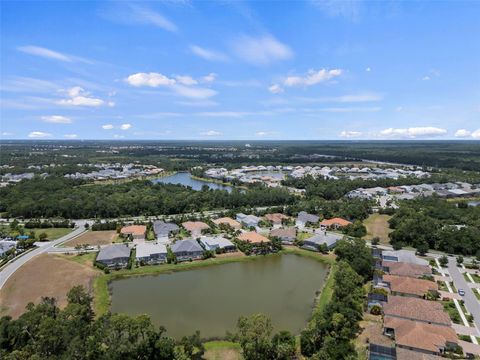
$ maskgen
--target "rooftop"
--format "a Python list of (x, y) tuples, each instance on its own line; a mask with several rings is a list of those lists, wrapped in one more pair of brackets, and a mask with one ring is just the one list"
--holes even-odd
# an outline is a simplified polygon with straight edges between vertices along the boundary
[(96, 259), (97, 261), (108, 260), (112, 260), (118, 258), (122, 258), (129, 257), (130, 255), (130, 248), (126, 245), (128, 244), (114, 244), (101, 248), (98, 254)]
[(298, 215), (297, 219), (305, 223), (309, 222), (310, 223), (316, 223), (319, 221), (319, 217), (316, 215), (310, 214), (304, 211), (302, 211), (298, 213)]
[(389, 283), (391, 291), (396, 292), (421, 296), (425, 295), (429, 291), (438, 290), (438, 285), (432, 281), (407, 277), (392, 275), (383, 275), (383, 281)]
[(253, 243), (270, 242), (270, 240), (264, 236), (261, 235), (254, 231), (250, 231), (252, 232), (245, 232), (238, 236), (238, 240), (244, 241), (246, 242)]
[(203, 248), (200, 246), (196, 240), (188, 239), (186, 240), (180, 240), (175, 242), (171, 247), (173, 253), (184, 252), (203, 252)]
[(267, 220), (272, 222), (273, 223), (280, 223), (284, 220), (288, 219), (289, 217), (281, 213), (273, 213), (271, 214), (267, 214), (263, 217)]
[(159, 235), (168, 236), (170, 232), (176, 231), (180, 228), (175, 224), (173, 223), (169, 223), (162, 221), (155, 221), (153, 225), (154, 231), (157, 236)]
[(420, 277), (424, 275), (431, 275), (432, 273), (431, 269), (429, 266), (410, 263), (405, 262), (401, 262), (383, 261), (382, 266), (388, 268), (388, 273), (391, 275), (403, 276), (412, 277)]
[(182, 225), (186, 230), (191, 231), (196, 231), (206, 229), (210, 228), (208, 227), (210, 226), (205, 223), (200, 221), (189, 221), (182, 223)]
[(142, 225), (129, 225), (131, 226), (126, 226), (121, 229), (121, 233), (124, 234), (140, 235), (144, 235), (146, 232), (146, 226)]
[(241, 228), (241, 224), (237, 221), (229, 217), (224, 217), (217, 219), (213, 220), (213, 221), (216, 225), (225, 224), (226, 224), (233, 228)]
[(350, 221), (344, 220), (346, 219), (335, 217), (337, 218), (328, 219), (327, 221), (327, 219), (320, 222), (320, 225), (327, 226), (346, 226), (352, 224)]
[(216, 237), (202, 237), (200, 240), (201, 243), (205, 245), (212, 246), (217, 246), (221, 248), (232, 246), (235, 246), (231, 241), (223, 237), (219, 236), (214, 236)]
[(450, 326), (451, 322), (449, 315), (444, 310), (442, 304), (438, 302), (425, 300), (411, 297), (393, 296), (388, 296), (388, 302), (385, 303), (383, 307), (384, 314), (387, 316), (397, 317), (428, 322)]
[(136, 257), (139, 258), (148, 257), (154, 254), (166, 254), (167, 252), (166, 246), (162, 244), (152, 243), (141, 243), (136, 246)]
[(274, 229), (270, 231), (270, 236), (275, 237), (281, 238), (286, 237), (296, 237), (296, 229), (293, 227), (289, 227), (287, 228), (282, 228)]

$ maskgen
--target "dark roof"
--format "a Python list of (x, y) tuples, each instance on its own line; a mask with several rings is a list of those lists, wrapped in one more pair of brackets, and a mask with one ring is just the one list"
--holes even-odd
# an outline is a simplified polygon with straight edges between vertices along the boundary
[(180, 240), (175, 242), (171, 247), (173, 253), (184, 252), (203, 252), (203, 249), (196, 240), (186, 239), (188, 240)]
[(113, 244), (108, 246), (101, 248), (99, 253), (96, 259), (97, 261), (112, 260), (117, 258), (121, 258), (130, 257), (130, 248), (125, 244)]
[(168, 236), (170, 232), (176, 231), (180, 228), (175, 224), (173, 223), (169, 223), (162, 221), (155, 221), (153, 225), (154, 231), (157, 236)]
[(343, 238), (343, 235), (331, 232), (321, 232), (321, 233), (314, 235), (314, 236), (304, 240), (304, 243), (312, 243), (318, 245), (325, 244), (329, 247), (336, 244), (337, 241)]
[(298, 220), (303, 222), (305, 223), (309, 222), (310, 223), (316, 223), (319, 221), (319, 217), (315, 215), (311, 214), (306, 213), (308, 212), (302, 211), (298, 213)]

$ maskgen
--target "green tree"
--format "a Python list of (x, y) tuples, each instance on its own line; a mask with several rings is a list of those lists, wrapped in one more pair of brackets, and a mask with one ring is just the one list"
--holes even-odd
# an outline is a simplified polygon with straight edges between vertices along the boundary
[(441, 266), (442, 267), (446, 267), (448, 264), (448, 260), (447, 256), (444, 255), (439, 258), (439, 262)]
[(266, 316), (262, 314), (255, 314), (248, 317), (242, 316), (238, 319), (237, 326), (237, 332), (238, 340), (242, 349), (242, 353), (245, 359), (246, 360), (264, 360), (270, 358), (272, 347), (270, 336), (273, 328), (270, 319)]

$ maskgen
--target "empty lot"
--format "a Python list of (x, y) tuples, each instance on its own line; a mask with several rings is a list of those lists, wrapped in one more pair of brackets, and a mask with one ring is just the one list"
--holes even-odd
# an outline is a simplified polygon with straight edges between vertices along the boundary
[(115, 230), (109, 231), (89, 231), (63, 244), (62, 246), (67, 247), (73, 247), (77, 245), (89, 245), (93, 246), (102, 245), (107, 245), (112, 243), (115, 238), (116, 238), (117, 234)]
[(392, 216), (381, 214), (376, 213), (371, 215), (364, 221), (364, 225), (366, 226), (367, 232), (365, 239), (370, 240), (375, 237), (380, 237), (380, 244), (389, 244), (389, 238), (388, 236), (392, 229), (390, 229), (388, 221)]
[(99, 271), (90, 266), (85, 264), (80, 261), (71, 261), (69, 257), (49, 254), (42, 254), (29, 261), (24, 265), (10, 277), (0, 292), (0, 315), (10, 315), (15, 318), (23, 313), (27, 304), (31, 302), (36, 304), (40, 302), (42, 297), (55, 297), (60, 307), (65, 306), (67, 301), (66, 294), (73, 286), (82, 285), (89, 290), (91, 289), (92, 281)]

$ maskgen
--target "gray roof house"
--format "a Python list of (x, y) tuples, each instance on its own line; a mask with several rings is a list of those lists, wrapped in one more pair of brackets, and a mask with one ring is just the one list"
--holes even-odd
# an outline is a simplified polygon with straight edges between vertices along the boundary
[(10, 250), (11, 249), (16, 247), (16, 241), (5, 240), (1, 240), (3, 241), (0, 241), (0, 256), (4, 256), (6, 252)]
[(177, 261), (186, 261), (198, 259), (202, 259), (204, 250), (203, 249), (196, 240), (188, 239), (186, 240), (179, 240), (174, 243), (171, 247), (172, 251), (176, 257)]
[(167, 243), (169, 243), (169, 235), (179, 230), (179, 226), (174, 223), (169, 223), (162, 221), (155, 221), (153, 224), (153, 229), (156, 236), (158, 242), (166, 244)]
[(308, 212), (302, 211), (300, 213), (299, 211), (296, 221), (296, 226), (301, 228), (305, 227), (308, 223), (314, 224), (318, 222), (319, 221), (319, 217), (315, 215), (311, 214), (306, 213)]
[(326, 231), (317, 234), (309, 238), (304, 240), (303, 244), (303, 248), (315, 251), (319, 251), (321, 244), (325, 244), (329, 250), (335, 247), (337, 241), (343, 238), (343, 235), (331, 232), (326, 232)]
[(216, 251), (217, 249), (221, 249), (227, 251), (234, 251), (236, 250), (236, 246), (229, 240), (223, 237), (219, 236), (214, 236), (216, 237), (202, 237), (200, 240), (201, 244), (205, 247), (206, 250), (212, 251)]
[(416, 264), (421, 265), (428, 265), (428, 262), (425, 260), (417, 257), (414, 252), (406, 250), (383, 250), (382, 253), (382, 260), (386, 261), (401, 262)]
[(96, 261), (108, 267), (114, 268), (117, 267), (127, 267), (130, 256), (130, 249), (127, 244), (113, 244), (108, 246), (101, 248), (97, 256)]
[(136, 260), (142, 262), (146, 264), (156, 264), (163, 263), (167, 261), (167, 249), (165, 245), (160, 243), (146, 242), (148, 243), (141, 243), (136, 246)]
[(296, 229), (293, 227), (289, 227), (287, 228), (279, 228), (271, 230), (270, 235), (271, 237), (275, 237), (280, 239), (284, 244), (291, 244), (295, 241), (296, 237)]
[(248, 227), (254, 227), (258, 225), (258, 223), (262, 220), (258, 217), (253, 215), (248, 215), (241, 213), (240, 213), (236, 215), (236, 220), (240, 222), (244, 225)]

